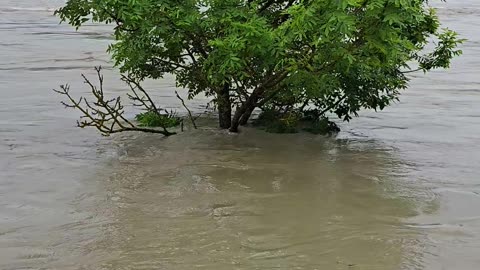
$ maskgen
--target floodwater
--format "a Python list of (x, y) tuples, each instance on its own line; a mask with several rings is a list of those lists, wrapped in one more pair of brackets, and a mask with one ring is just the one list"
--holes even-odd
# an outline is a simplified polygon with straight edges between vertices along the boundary
[[(469, 40), (463, 47), (464, 56), (456, 60), (451, 70), (416, 76), (399, 103), (380, 113), (364, 112), (350, 124), (344, 124), (342, 133), (336, 139), (303, 134), (275, 135), (249, 129), (234, 135), (208, 128), (167, 138), (154, 135), (124, 134), (104, 139), (94, 131), (74, 128), (77, 112), (63, 109), (51, 88), (69, 81), (75, 94), (87, 94), (79, 73), (92, 74), (91, 68), (96, 65), (104, 65), (109, 94), (121, 93), (124, 87), (111, 67), (105, 49), (109, 42), (109, 28), (105, 26), (90, 26), (77, 33), (66, 25), (59, 25), (51, 11), (62, 1), (0, 0), (0, 269), (109, 269), (386, 269), (469, 270), (480, 269), (480, 101), (480, 3), (476, 0), (458, 0), (445, 3), (435, 2), (446, 25), (458, 31)], [(166, 107), (181, 108), (173, 95), (173, 80), (167, 79), (149, 84), (156, 89), (155, 98)], [(196, 112), (201, 110), (202, 100), (189, 104)]]

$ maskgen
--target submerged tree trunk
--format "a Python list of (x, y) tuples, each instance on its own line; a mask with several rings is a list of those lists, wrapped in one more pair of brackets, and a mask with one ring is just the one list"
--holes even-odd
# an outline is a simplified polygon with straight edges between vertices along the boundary
[(237, 108), (233, 117), (232, 124), (231, 122), (230, 132), (238, 132), (238, 128), (241, 123), (242, 119), (246, 118), (246, 122), (255, 108), (258, 98), (258, 93), (254, 91), (247, 100), (247, 101)]
[[(233, 117), (229, 131), (232, 132), (238, 132), (238, 128), (241, 123), (246, 124), (254, 110), (258, 106), (267, 102), (274, 97), (277, 91), (273, 91), (269, 96), (265, 97), (265, 93), (268, 89), (272, 89), (289, 75), (288, 71), (283, 71), (285, 72), (280, 73), (273, 77), (271, 77), (259, 86), (252, 92), (244, 103), (236, 109), (235, 113)], [(260, 99), (262, 102), (258, 103)]]
[(231, 127), (232, 121), (232, 112), (229, 89), (229, 85), (225, 84), (223, 88), (217, 93), (217, 102), (219, 117), (219, 124), (220, 128), (225, 129), (227, 129)]
[(239, 121), (239, 123), (241, 126), (245, 126), (248, 122), (255, 108), (255, 107), (251, 106), (253, 107), (247, 108), (247, 109), (243, 115), (241, 117)]
[(238, 132), (238, 128), (240, 123), (240, 118), (242, 117), (243, 113), (245, 110), (245, 105), (241, 105), (243, 106), (237, 107), (234, 117), (233, 115), (233, 118), (232, 123), (230, 128), (229, 131), (232, 132)]

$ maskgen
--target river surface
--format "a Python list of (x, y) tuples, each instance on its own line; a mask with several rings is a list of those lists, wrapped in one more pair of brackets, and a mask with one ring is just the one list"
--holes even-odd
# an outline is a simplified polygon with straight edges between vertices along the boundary
[[(446, 25), (470, 40), (463, 45), (464, 55), (456, 60), (450, 70), (416, 75), (399, 103), (379, 113), (365, 112), (351, 123), (342, 125), (343, 130), (335, 139), (303, 134), (273, 135), (247, 128), (235, 136), (209, 127), (167, 138), (155, 135), (127, 134), (103, 138), (94, 131), (74, 128), (77, 112), (64, 109), (59, 103), (61, 98), (50, 90), (61, 83), (70, 83), (76, 95), (88, 94), (79, 73), (92, 74), (92, 66), (103, 65), (109, 94), (121, 93), (125, 88), (114, 71), (105, 50), (110, 41), (109, 27), (91, 25), (77, 32), (66, 25), (59, 25), (51, 11), (62, 3), (55, 0), (0, 0), (0, 269), (109, 269), (361, 269), (370, 270), (429, 269), (480, 270), (480, 2), (476, 0), (433, 1)], [(168, 78), (149, 84), (160, 104), (172, 108), (181, 108), (173, 94), (174, 82)], [(194, 110), (200, 111), (203, 100), (189, 103)]]

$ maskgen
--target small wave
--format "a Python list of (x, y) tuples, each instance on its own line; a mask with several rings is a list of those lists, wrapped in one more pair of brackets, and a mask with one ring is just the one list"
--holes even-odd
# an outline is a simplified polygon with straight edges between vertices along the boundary
[(5, 46), (5, 47), (14, 46), (20, 46), (24, 44), (20, 43), (0, 43), (0, 47)]
[(24, 11), (37, 12), (53, 12), (61, 6), (57, 6), (59, 7), (2, 7), (0, 8), (0, 12), (20, 12)]
[(478, 15), (480, 12), (480, 7), (454, 7), (446, 8), (443, 7), (439, 8), (435, 8), (437, 9), (439, 14), (442, 15), (450, 16), (463, 15)]
[(408, 129), (407, 127), (391, 126), (382, 125), (382, 126), (374, 127), (370, 128), (373, 130), (382, 129), (391, 129), (404, 130)]
[(112, 34), (108, 33), (86, 32), (61, 32), (47, 31), (45, 32), (34, 32), (29, 34), (32, 35), (53, 35), (72, 36), (84, 36), (88, 37), (92, 39), (107, 40), (113, 40)]
[[(11, 71), (16, 70), (35, 71), (49, 71), (68, 70), (78, 70), (91, 69), (91, 66), (50, 66), (46, 67), (29, 67), (31, 68), (23, 67), (16, 67), (4, 68), (0, 67), (0, 71)], [(106, 67), (102, 66), (103, 69), (107, 70), (111, 70), (113, 68), (111, 67)]]

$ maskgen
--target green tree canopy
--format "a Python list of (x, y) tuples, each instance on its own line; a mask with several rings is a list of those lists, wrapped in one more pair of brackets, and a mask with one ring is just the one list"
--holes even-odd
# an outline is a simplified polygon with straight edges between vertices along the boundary
[(382, 109), (398, 98), (399, 90), (406, 88), (408, 81), (406, 73), (449, 67), (452, 58), (462, 52), (456, 46), (462, 42), (453, 31), (440, 28), (439, 19), (426, 0), (142, 0), (69, 0), (57, 13), (61, 19), (78, 28), (88, 21), (115, 24), (114, 36), (116, 41), (108, 48), (121, 72), (140, 81), (147, 78), (158, 79), (167, 73), (175, 75), (177, 86), (188, 88), (190, 99), (201, 93), (212, 97), (219, 112), (220, 126), (237, 132), (239, 125), (247, 123), (255, 107), (280, 111), (314, 112), (315, 119), (331, 113), (347, 121), (363, 108)]

